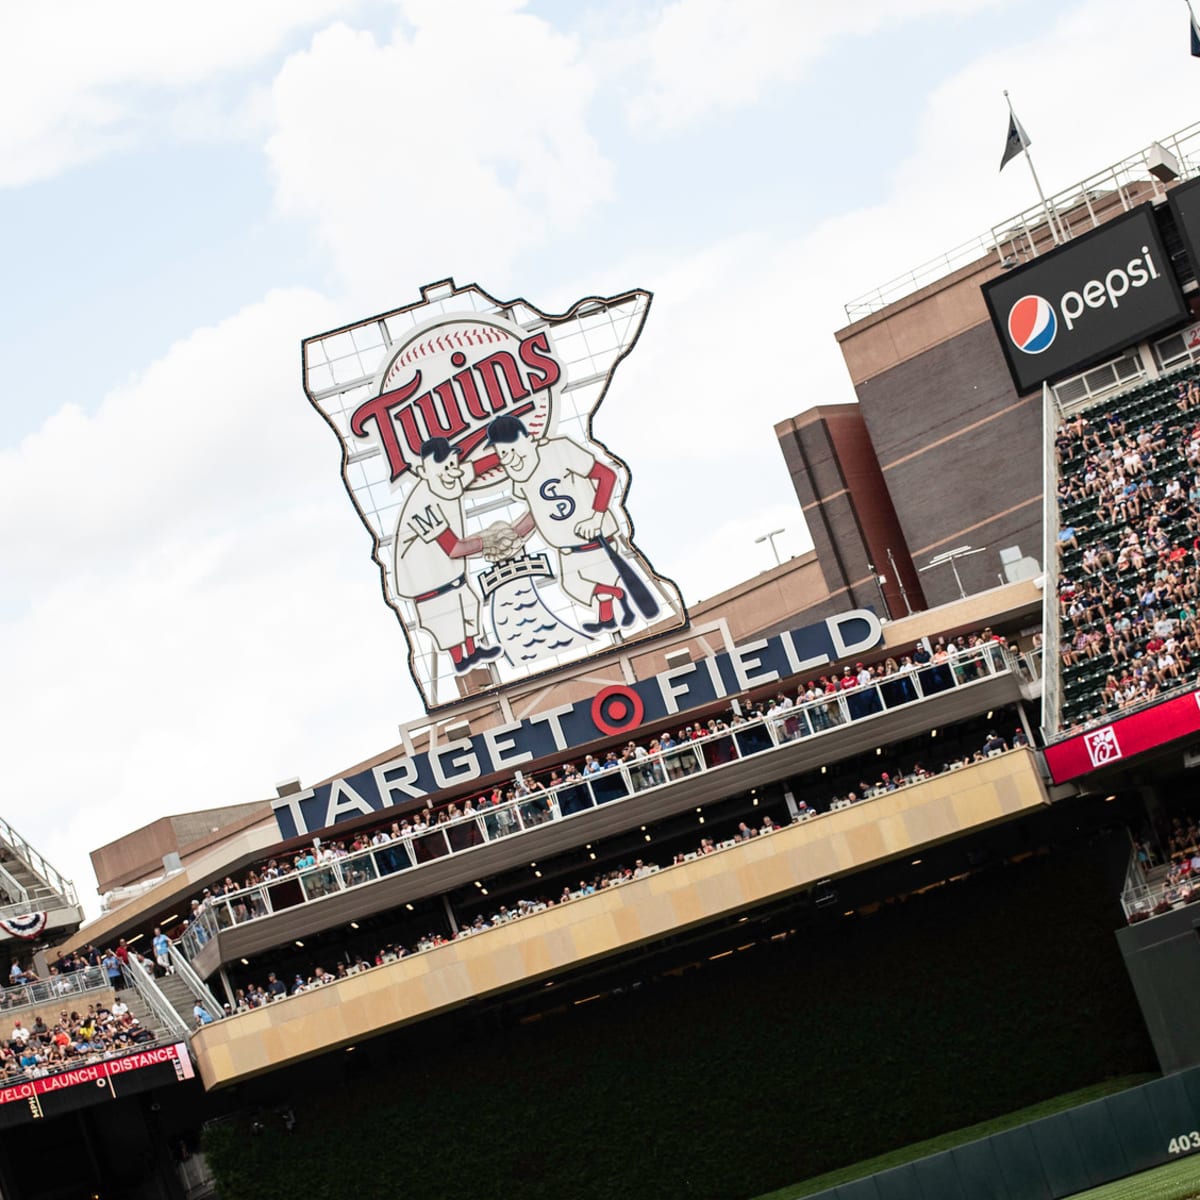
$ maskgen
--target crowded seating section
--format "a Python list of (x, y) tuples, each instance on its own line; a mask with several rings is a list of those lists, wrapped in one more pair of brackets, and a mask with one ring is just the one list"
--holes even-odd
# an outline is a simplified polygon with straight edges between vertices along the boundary
[(1059, 728), (1070, 733), (1195, 683), (1200, 659), (1200, 627), (1197, 623), (1197, 600), (1200, 595), (1200, 384), (1190, 370), (1147, 383), (1064, 418), (1056, 433), (1059, 575), (1057, 588), (1062, 687)]

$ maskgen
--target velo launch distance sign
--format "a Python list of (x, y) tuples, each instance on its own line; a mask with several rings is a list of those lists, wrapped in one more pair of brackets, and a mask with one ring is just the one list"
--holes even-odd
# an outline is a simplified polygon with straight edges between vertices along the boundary
[(565, 314), (547, 315), (521, 300), (500, 302), (474, 285), (458, 288), (451, 279), (423, 288), (421, 302), (303, 341), (304, 386), (309, 399), (340, 437), (344, 485), (371, 536), (385, 600), (398, 617), (408, 642), (410, 670), (429, 711), (457, 701), (464, 694), (458, 682), (469, 675), (472, 690), (541, 673), (590, 654), (685, 626), (688, 617), (676, 585), (657, 574), (634, 542), (634, 528), (625, 503), (630, 480), (627, 465), (592, 436), (591, 422), (618, 364), (636, 343), (652, 297), (645, 290), (580, 301)]
[(983, 285), (984, 296), (1018, 393), (1023, 393), (1121, 353), (1123, 349), (1186, 318), (1187, 308), (1159, 234), (1151, 206), (1147, 204)]

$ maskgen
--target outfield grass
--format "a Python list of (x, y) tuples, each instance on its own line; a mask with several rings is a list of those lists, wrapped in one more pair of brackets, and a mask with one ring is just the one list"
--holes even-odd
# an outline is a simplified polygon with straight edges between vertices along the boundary
[[(760, 1196), (756, 1200), (799, 1200), (814, 1193), (919, 1159), (1106, 1096), (1146, 1083), (1157, 1076), (1145, 1074), (1116, 1078), (1050, 1099), (1003, 1116), (943, 1134)], [(1200, 1193), (1200, 1155), (1180, 1163), (1168, 1164), (1165, 1170), (1192, 1164), (1196, 1170), (1195, 1180), (1182, 1191), (1156, 1192), (1109, 1192), (1106, 1188), (1126, 1186), (1158, 1174), (1153, 1172), (1085, 1194), (1089, 1200), (1177, 1200)]]
[(1071, 1200), (1193, 1200), (1200, 1195), (1200, 1157), (1195, 1155), (1149, 1171), (1077, 1195)]

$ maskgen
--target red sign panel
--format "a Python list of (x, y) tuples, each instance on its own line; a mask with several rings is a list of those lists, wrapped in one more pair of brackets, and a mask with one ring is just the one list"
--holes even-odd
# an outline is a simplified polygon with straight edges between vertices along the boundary
[(1063, 783), (1118, 761), (1156, 748), (1174, 740), (1200, 731), (1200, 691), (1192, 691), (1149, 708), (1118, 719), (1111, 723), (1047, 747), (1045, 757), (1054, 783)]
[(181, 1082), (195, 1076), (187, 1044), (180, 1043), (157, 1047), (0, 1087), (0, 1128), (52, 1116), (103, 1100), (111, 1100), (173, 1082)]

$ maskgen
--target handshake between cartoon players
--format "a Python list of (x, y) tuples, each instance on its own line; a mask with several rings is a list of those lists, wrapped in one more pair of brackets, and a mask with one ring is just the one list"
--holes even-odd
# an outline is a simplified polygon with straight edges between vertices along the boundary
[(482, 555), (489, 563), (498, 564), (512, 560), (520, 553), (529, 535), (519, 534), (513, 525), (505, 521), (496, 521), (481, 533)]
[[(501, 655), (500, 647), (483, 645), (480, 635), (480, 600), (467, 575), (464, 561), (477, 555), (494, 564), (514, 559), (534, 532), (558, 557), (557, 581), (567, 596), (594, 615), (582, 628), (590, 634), (627, 627), (637, 619), (630, 599), (646, 620), (658, 615), (658, 603), (615, 544), (621, 532), (616, 470), (567, 437), (532, 438), (519, 418), (501, 415), (488, 426), (489, 453), (465, 462), (446, 438), (432, 438), (421, 447), (421, 459), (410, 467), (417, 481), (403, 505), (395, 541), (396, 591), (413, 602), (419, 624), (452, 660), (456, 674)], [(496, 521), (479, 535), (466, 536), (462, 501), (467, 489), (498, 465), (509, 481), (514, 499), (524, 502), (527, 509), (515, 523)]]
[[(534, 522), (528, 515), (520, 528), (506, 521), (497, 521), (481, 532), (482, 557), (494, 564), (510, 561), (518, 555), (534, 531)], [(582, 542), (593, 541), (603, 532), (606, 537), (613, 536), (619, 532), (615, 518), (609, 513), (599, 513), (576, 523), (575, 535)]]

